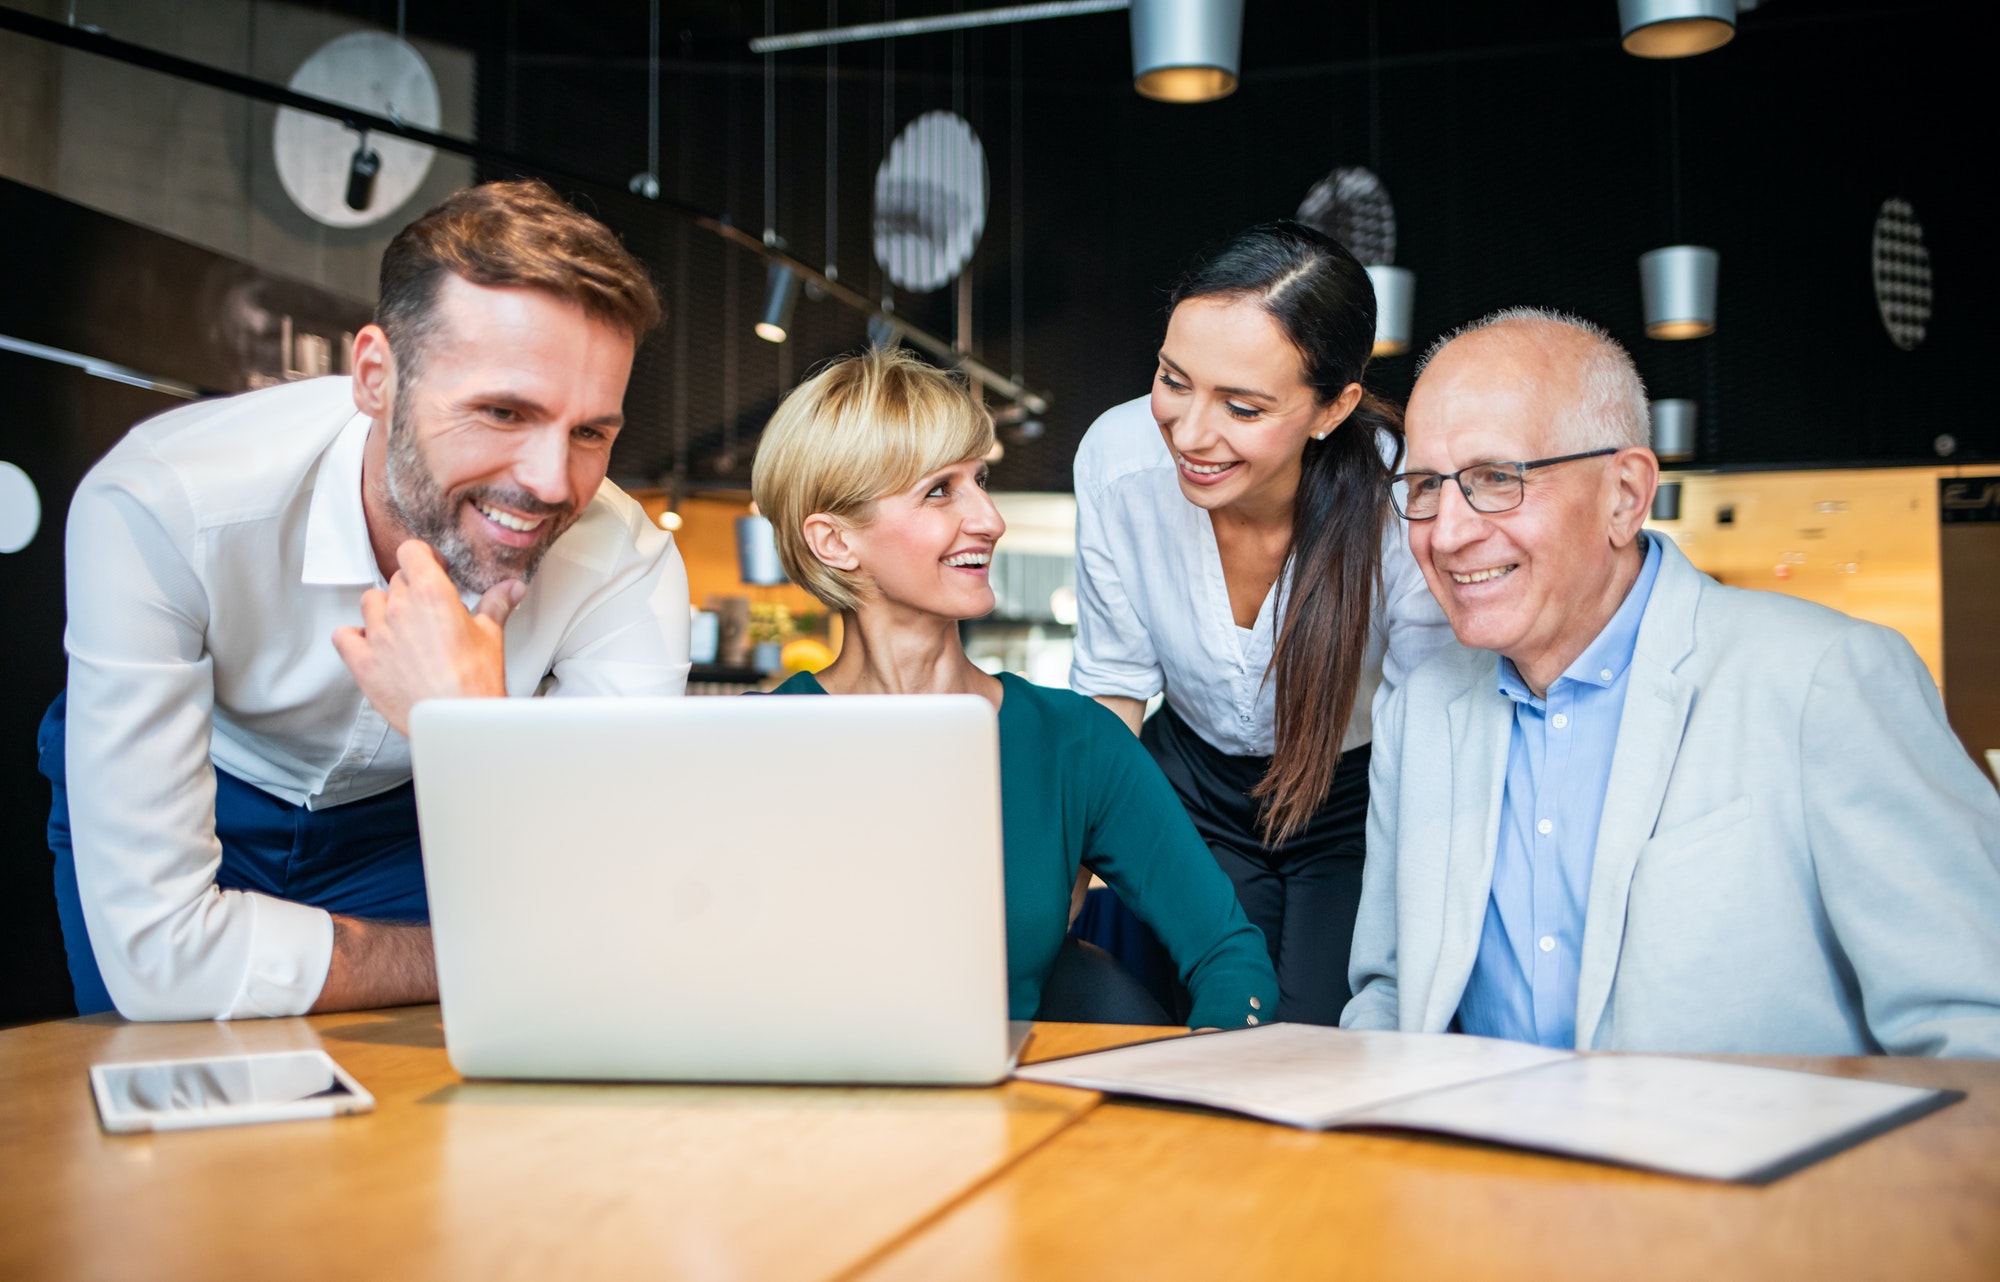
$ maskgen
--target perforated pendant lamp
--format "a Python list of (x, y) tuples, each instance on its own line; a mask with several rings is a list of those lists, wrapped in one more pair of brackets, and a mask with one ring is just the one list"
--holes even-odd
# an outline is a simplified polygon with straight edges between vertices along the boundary
[(1212, 101), (1233, 94), (1238, 84), (1244, 0), (1132, 0), (1130, 15), (1135, 89), (1143, 96), (1163, 102), (1192, 103)]
[(1725, 45), (1736, 35), (1737, 0), (1618, 0), (1623, 48), (1632, 55), (1653, 59), (1668, 59), (1700, 55)]

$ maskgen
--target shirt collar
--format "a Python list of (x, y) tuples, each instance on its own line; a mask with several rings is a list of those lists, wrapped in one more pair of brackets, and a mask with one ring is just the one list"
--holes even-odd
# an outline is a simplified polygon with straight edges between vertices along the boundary
[[(1662, 559), (1658, 535), (1641, 530), (1645, 548), (1641, 572), (1611, 620), (1557, 681), (1570, 680), (1606, 689), (1622, 676), (1634, 657), (1640, 627)], [(1500, 692), (1516, 702), (1540, 703), (1511, 661), (1502, 655), (1499, 662), (1498, 683)]]
[(382, 581), (370, 540), (362, 497), (363, 458), (372, 419), (359, 412), (346, 424), (323, 455), (314, 485), (308, 516), (301, 582), (310, 585), (380, 585)]

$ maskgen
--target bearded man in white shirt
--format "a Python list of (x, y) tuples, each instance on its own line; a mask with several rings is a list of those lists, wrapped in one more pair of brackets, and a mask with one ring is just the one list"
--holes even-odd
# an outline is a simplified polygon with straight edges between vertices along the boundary
[[(461, 190), (397, 235), (384, 254), (377, 322), (356, 335), (352, 377), (317, 379), (181, 408), (137, 426), (82, 482), (66, 527), (69, 685), (42, 725), (41, 768), (55, 786), (50, 828), (60, 913), (80, 1012), (110, 1008), (136, 1020), (280, 1016), (436, 1000), (436, 985), (405, 734), (409, 709), (423, 698), (681, 694), (688, 670), (688, 588), (678, 550), (606, 476), (635, 348), (661, 315), (648, 274), (609, 230), (531, 180)], [(520, 779), (495, 780), (495, 805), (533, 777), (527, 761)]]

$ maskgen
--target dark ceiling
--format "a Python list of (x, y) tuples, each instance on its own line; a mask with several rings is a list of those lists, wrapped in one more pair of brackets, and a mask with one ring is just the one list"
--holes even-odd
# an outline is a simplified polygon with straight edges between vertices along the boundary
[[(972, 266), (974, 353), (1051, 397), (1045, 436), (1013, 438), (995, 484), (1018, 489), (1066, 489), (1074, 446), (1099, 410), (1145, 390), (1163, 288), (1200, 248), (1260, 219), (1286, 215), (1330, 165), (1368, 163), (1395, 193), (1402, 263), (1417, 272), (1416, 345), (1495, 307), (1532, 301), (1589, 315), (1630, 345), (1654, 393), (1700, 401), (1702, 465), (1783, 465), (1934, 460), (1932, 441), (1948, 424), (1963, 462), (2000, 456), (1986, 397), (1996, 271), (1979, 172), (1993, 117), (1981, 86), (1994, 13), (1975, 0), (1762, 0), (1725, 50), (1679, 63), (1647, 62), (1617, 49), (1617, 0), (1249, 0), (1239, 93), (1199, 109), (1147, 103), (1131, 91), (1127, 17), (1112, 13), (838, 48), (838, 148), (827, 147), (824, 50), (777, 56), (775, 176), (764, 183), (760, 60), (746, 43), (764, 30), (764, 6), (749, 0), (663, 0), (659, 173), (665, 193), (756, 228), (771, 194), (774, 224), (805, 257), (839, 263), (856, 289), (883, 289), (867, 243), (871, 174), (884, 146), (884, 127), (946, 105), (965, 114), (990, 148), (993, 219)], [(829, 304), (800, 306), (793, 341), (777, 348), (746, 337), (763, 293), (762, 266), (625, 193), (626, 179), (647, 164), (647, 0), (406, 0), (408, 30), (478, 55), (480, 139), (591, 184), (579, 197), (643, 254), (670, 295), (673, 322), (640, 356), (618, 466), (631, 479), (683, 474), (698, 486), (742, 487), (757, 433), (784, 391), (818, 361), (866, 342), (860, 315)], [(1915, 201), (1939, 271), (1935, 333), (1919, 352), (1899, 352), (1882, 334), (1867, 268), (1871, 222), (1889, 195)], [(1676, 344), (1645, 339), (1638, 308), (1636, 255), (1685, 238), (1723, 253), (1725, 322), (1714, 339)], [(940, 335), (954, 330), (950, 290), (894, 298), (900, 315)], [(772, 27), (781, 33), (829, 26), (827, 0), (780, 1)], [(324, 8), (393, 29), (396, 0), (324, 0)], [(1369, 383), (1391, 397), (1407, 395), (1413, 361), (1390, 357), (1371, 366)], [(996, 6), (1006, 0), (895, 0), (897, 18)], [(823, 191), (839, 155), (838, 243), (829, 248)], [(880, 21), (888, 0), (848, 0), (836, 22)], [(1008, 85), (1018, 64), (1023, 88), (1013, 126)], [(1377, 17), (1378, 76), (1369, 70), (1371, 8)]]
[[(1404, 60), (1445, 59), (1509, 48), (1608, 45), (1617, 38), (1616, 0), (1405, 0), (1384, 4), (1361, 0), (1247, 0), (1243, 56), (1246, 80), (1367, 57), (1371, 11), (1375, 13), (1380, 58)], [(508, 54), (532, 64), (593, 60), (609, 63), (646, 56), (649, 15), (646, 0), (405, 0), (404, 13), (410, 32), (482, 52)], [(1107, 13), (1025, 24), (1024, 38), (1032, 42), (1032, 79), (1120, 81), (1130, 75), (1126, 16)], [(764, 7), (751, 0), (662, 0), (662, 54), (710, 63), (755, 62), (746, 42), (764, 31)], [(776, 0), (774, 29), (781, 33), (859, 23), (1000, 7), (1006, 0), (947, 3), (938, 0), (850, 0), (845, 4), (805, 0)], [(1915, 7), (1907, 0), (1764, 0), (1743, 6), (1742, 30), (1847, 20)], [(397, 22), (398, 0), (323, 0), (322, 7), (390, 28)], [(921, 61), (928, 46), (949, 46), (948, 37), (904, 40), (910, 58)], [(996, 74), (1004, 73), (1005, 41), (989, 39), (984, 43)], [(877, 45), (845, 45), (842, 58), (872, 58)]]

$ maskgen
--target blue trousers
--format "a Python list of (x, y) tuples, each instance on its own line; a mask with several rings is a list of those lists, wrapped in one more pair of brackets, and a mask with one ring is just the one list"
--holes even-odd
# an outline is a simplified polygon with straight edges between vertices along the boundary
[[(257, 892), (351, 916), (383, 920), (429, 922), (413, 788), (410, 784), (349, 804), (315, 811), (297, 807), (217, 768), (215, 820), (223, 855), (216, 882), (221, 888)], [(58, 911), (79, 1015), (113, 1008), (95, 958), (80, 901), (70, 831), (64, 756), (66, 695), (59, 695), (46, 713), (38, 733), (38, 769), (52, 784), (53, 798), (48, 830)]]

